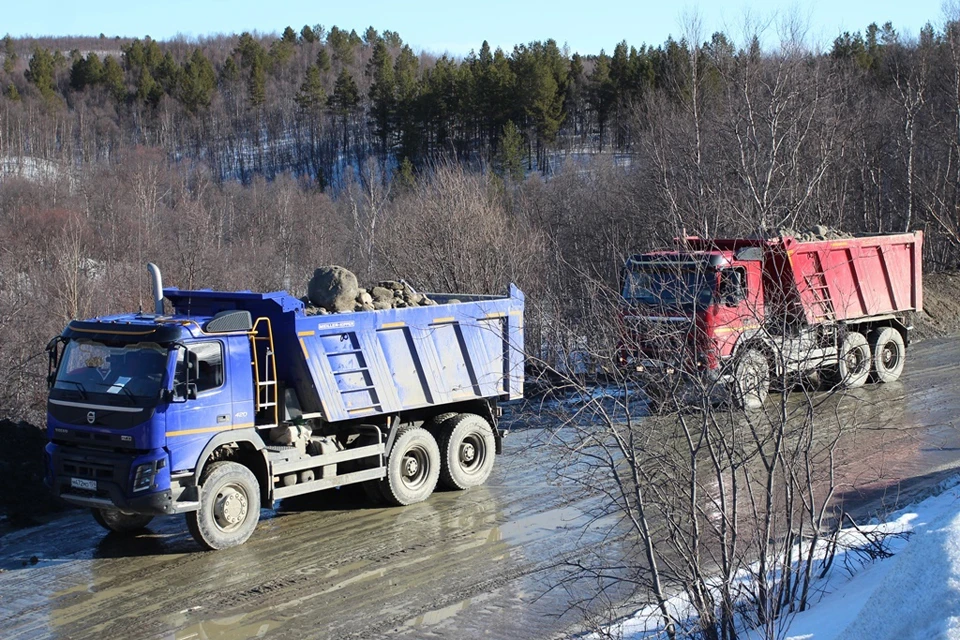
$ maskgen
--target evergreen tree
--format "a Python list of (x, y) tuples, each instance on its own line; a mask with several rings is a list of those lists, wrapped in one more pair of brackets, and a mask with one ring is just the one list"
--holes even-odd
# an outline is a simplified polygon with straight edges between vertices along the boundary
[(393, 184), (397, 189), (409, 191), (416, 187), (416, 179), (413, 165), (409, 158), (404, 157), (394, 171)]
[(280, 40), (285, 43), (293, 45), (296, 45), (298, 40), (297, 37), (297, 33), (289, 26), (287, 26), (282, 33)]
[(401, 157), (417, 160), (420, 153), (421, 137), (417, 119), (419, 107), (419, 60), (408, 45), (404, 45), (398, 55), (394, 64), (394, 74), (396, 81), (396, 129), (399, 135)]
[(345, 31), (333, 25), (327, 37), (326, 42), (332, 53), (333, 60), (343, 65), (352, 65), (354, 62), (354, 53), (355, 43), (351, 35), (356, 36), (355, 32), (349, 34)]
[(341, 70), (336, 80), (333, 93), (328, 100), (328, 106), (332, 109), (335, 114), (346, 117), (357, 109), (360, 100), (359, 91), (355, 81), (345, 66)]
[(402, 38), (400, 36), (397, 32), (389, 30), (385, 30), (382, 35), (382, 38), (386, 44), (390, 49), (399, 49), (403, 44)]
[(312, 28), (308, 25), (304, 25), (301, 30), (300, 35), (300, 40), (304, 43), (311, 44), (317, 41), (317, 38)]
[(250, 67), (250, 74), (248, 82), (249, 100), (250, 107), (258, 108), (264, 105), (266, 101), (266, 72), (264, 62), (260, 57), (254, 59)]
[(589, 76), (589, 87), (587, 93), (587, 101), (596, 115), (599, 138), (599, 149), (602, 153), (604, 144), (606, 127), (613, 109), (617, 94), (616, 88), (610, 75), (610, 59), (602, 49), (595, 61), (594, 67)]
[(499, 173), (504, 179), (508, 178), (516, 183), (522, 182), (524, 177), (523, 163), (524, 143), (521, 132), (512, 121), (508, 121), (503, 128), (496, 157)]
[(320, 72), (316, 65), (312, 65), (307, 68), (304, 80), (300, 87), (295, 99), (298, 106), (302, 111), (318, 115), (320, 111), (326, 104), (326, 96), (322, 85)]
[(18, 57), (15, 50), (14, 40), (8, 33), (3, 39), (4, 60), (3, 69), (7, 74), (13, 73)]
[(127, 98), (127, 89), (123, 70), (121, 66), (113, 56), (106, 56), (103, 62), (103, 71), (102, 82), (117, 103), (123, 103)]
[(380, 38), (378, 32), (373, 26), (369, 26), (364, 33), (363, 38), (363, 42), (368, 46), (370, 46), (377, 42)]
[(12, 81), (8, 86), (6, 90), (5, 95), (12, 101), (20, 101), (21, 97), (19, 92), (15, 84)]
[(25, 78), (31, 83), (36, 86), (43, 98), (50, 101), (56, 97), (54, 86), (55, 60), (53, 54), (48, 50), (37, 46), (29, 62), (28, 68), (24, 73)]
[(381, 153), (385, 155), (389, 148), (395, 108), (395, 82), (393, 64), (390, 54), (383, 40), (377, 39), (374, 44), (371, 57), (367, 65), (366, 74), (371, 80), (369, 91), (371, 122), (374, 128), (374, 132), (379, 142)]
[(182, 80), (180, 84), (180, 100), (188, 111), (196, 114), (200, 109), (209, 107), (216, 87), (216, 74), (213, 66), (200, 49), (196, 47), (183, 68)]
[(326, 48), (322, 48), (317, 52), (316, 65), (322, 75), (329, 72), (331, 68), (331, 63), (329, 55), (327, 52)]

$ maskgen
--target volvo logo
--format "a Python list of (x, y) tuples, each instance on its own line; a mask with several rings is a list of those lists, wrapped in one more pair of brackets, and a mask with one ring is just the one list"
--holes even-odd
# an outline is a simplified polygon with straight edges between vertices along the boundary
[(96, 419), (96, 415), (95, 411), (89, 411), (87, 414), (86, 419), (89, 425), (90, 424), (94, 424), (94, 423)]

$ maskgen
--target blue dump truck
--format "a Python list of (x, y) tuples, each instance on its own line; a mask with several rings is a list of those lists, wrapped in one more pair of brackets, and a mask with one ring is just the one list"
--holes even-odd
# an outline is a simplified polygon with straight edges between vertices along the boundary
[[(255, 530), (261, 509), (289, 497), (359, 483), (372, 500), (401, 506), (425, 500), (439, 483), (457, 490), (481, 484), (488, 478), (502, 443), (499, 402), (523, 397), (523, 293), (511, 284), (508, 296), (428, 294), (438, 305), (326, 315), (307, 315), (302, 301), (284, 292), (265, 293), (162, 289), (159, 270), (151, 264), (156, 310), (71, 322), (48, 346), (50, 361), (47, 414), (46, 481), (54, 493), (70, 503), (91, 508), (95, 519), (108, 530), (124, 533), (142, 530), (156, 515), (185, 514), (189, 531), (201, 546), (215, 550), (242, 544)], [(165, 315), (163, 297), (174, 311)]]

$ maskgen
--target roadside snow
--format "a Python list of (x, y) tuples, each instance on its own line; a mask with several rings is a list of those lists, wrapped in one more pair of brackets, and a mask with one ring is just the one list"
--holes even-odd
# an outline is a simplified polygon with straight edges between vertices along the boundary
[(828, 593), (808, 611), (798, 614), (788, 628), (787, 638), (798, 640), (831, 640), (835, 638), (904, 639), (960, 638), (960, 489), (955, 478), (950, 489), (902, 511), (892, 522), (863, 528), (867, 530), (893, 532), (914, 532), (909, 540), (903, 538), (893, 541), (888, 549), (896, 555), (866, 567), (844, 583), (834, 579), (827, 587)]
[[(960, 475), (942, 484), (940, 493), (893, 514), (887, 522), (843, 531), (839, 547), (848, 551), (839, 552), (829, 576), (815, 585), (817, 592), (809, 609), (786, 620), (778, 636), (790, 640), (862, 640), (960, 639)], [(662, 627), (654, 609), (649, 608), (622, 622), (612, 633), (628, 640), (662, 638)], [(871, 545), (870, 540), (880, 539), (882, 535), (884, 549), (894, 555), (882, 560), (870, 561), (854, 550)], [(690, 609), (681, 597), (670, 603), (675, 616)], [(743, 634), (751, 640), (763, 638), (760, 631)]]

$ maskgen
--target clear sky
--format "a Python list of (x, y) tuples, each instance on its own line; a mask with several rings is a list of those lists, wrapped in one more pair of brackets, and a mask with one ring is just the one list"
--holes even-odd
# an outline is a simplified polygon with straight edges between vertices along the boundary
[(828, 46), (842, 30), (861, 31), (870, 23), (891, 21), (901, 34), (914, 37), (927, 21), (939, 27), (944, 23), (944, 0), (808, 0), (802, 3), (782, 0), (719, 0), (683, 3), (666, 0), (557, 0), (548, 3), (529, 0), (485, 0), (473, 3), (460, 0), (344, 0), (329, 2), (298, 0), (98, 0), (90, 3), (73, 0), (46, 0), (35, 3), (7, 0), (0, 14), (0, 32), (15, 36), (116, 35), (168, 39), (179, 34), (188, 37), (257, 30), (262, 33), (280, 32), (288, 25), (299, 31), (304, 24), (334, 26), (362, 33), (368, 26), (395, 31), (416, 50), (461, 55), (478, 48), (484, 39), (509, 51), (516, 44), (551, 38), (570, 47), (571, 52), (596, 53), (603, 47), (609, 54), (617, 42), (626, 39), (630, 45), (660, 44), (671, 34), (677, 39), (684, 34), (684, 16), (698, 11), (705, 40), (714, 31), (722, 30), (740, 44), (747, 13), (755, 24), (769, 23), (763, 39), (766, 44), (777, 42), (776, 16), (797, 15), (809, 26), (808, 42)]

